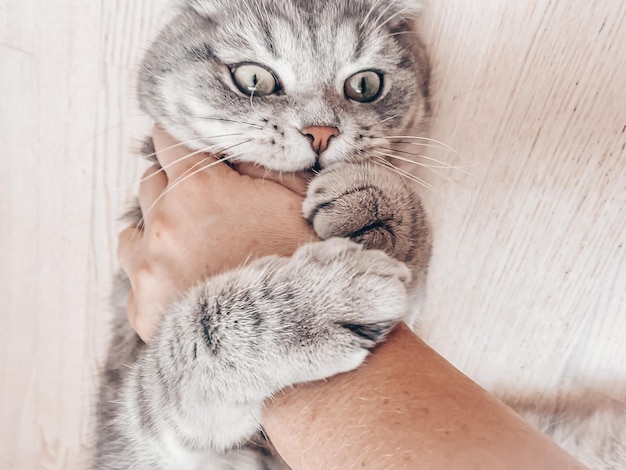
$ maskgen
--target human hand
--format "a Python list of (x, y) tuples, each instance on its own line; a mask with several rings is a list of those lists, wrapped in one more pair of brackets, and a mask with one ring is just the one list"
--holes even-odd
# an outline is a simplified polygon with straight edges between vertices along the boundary
[[(143, 228), (129, 227), (121, 233), (118, 251), (121, 266), (129, 277), (132, 289), (127, 301), (127, 313), (130, 324), (144, 341), (148, 341), (154, 333), (166, 308), (180, 295), (206, 278), (243, 264), (248, 260), (268, 255), (290, 256), (299, 245), (316, 239), (314, 232), (302, 216), (301, 208), (303, 195), (306, 190), (306, 179), (301, 175), (282, 176), (248, 165), (237, 166), (237, 171), (208, 154), (201, 154), (186, 158), (190, 152), (176, 142), (160, 128), (155, 127), (153, 137), (158, 160), (163, 170), (153, 167), (147, 171), (141, 183), (139, 198), (144, 219)], [(274, 181), (280, 179), (281, 185)]]

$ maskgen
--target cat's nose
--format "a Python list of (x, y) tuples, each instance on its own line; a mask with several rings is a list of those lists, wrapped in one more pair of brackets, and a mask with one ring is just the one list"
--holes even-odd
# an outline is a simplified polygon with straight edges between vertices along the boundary
[(328, 148), (330, 141), (333, 137), (337, 137), (340, 133), (336, 127), (326, 126), (311, 126), (301, 129), (301, 133), (310, 140), (312, 149), (319, 155), (324, 152)]

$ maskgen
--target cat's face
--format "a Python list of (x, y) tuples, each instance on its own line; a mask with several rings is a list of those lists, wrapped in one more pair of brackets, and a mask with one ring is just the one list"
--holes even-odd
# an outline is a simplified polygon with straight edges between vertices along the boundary
[[(420, 44), (404, 20), (415, 11), (409, 0), (395, 2), (390, 0), (187, 0), (178, 15), (164, 30), (147, 53), (140, 73), (139, 94), (142, 107), (177, 138), (196, 150), (207, 147), (214, 153), (221, 152), (280, 171), (297, 171), (341, 161), (352, 161), (370, 157), (390, 146), (387, 136), (399, 136), (414, 121), (426, 121), (428, 112), (427, 97), (428, 65)], [(315, 151), (308, 130), (312, 127), (326, 126), (325, 145)]]

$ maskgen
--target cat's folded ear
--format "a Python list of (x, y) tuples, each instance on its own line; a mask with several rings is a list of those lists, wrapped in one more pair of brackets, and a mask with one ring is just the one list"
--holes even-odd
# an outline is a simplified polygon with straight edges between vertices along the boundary
[[(378, 20), (383, 19), (389, 30), (393, 32), (398, 32), (415, 28), (414, 21), (424, 10), (426, 4), (426, 0), (391, 0), (391, 5), (382, 2), (380, 6), (383, 12), (382, 17)], [(377, 8), (380, 2), (377, 0), (372, 0)]]
[[(367, 9), (367, 3), (371, 3), (371, 9), (382, 9), (387, 16), (395, 15), (394, 19), (404, 20), (413, 18), (421, 13), (425, 6), (426, 0), (389, 0), (391, 4), (377, 0), (367, 0), (364, 2)], [(191, 7), (199, 13), (206, 16), (211, 16), (223, 10), (225, 6), (232, 2), (225, 0), (173, 0), (180, 6)]]
[(392, 0), (396, 7), (395, 8), (396, 11), (403, 11), (397, 16), (404, 16), (409, 18), (414, 17), (422, 13), (425, 8), (427, 2), (424, 0)]
[(223, 10), (225, 6), (229, 3), (227, 0), (177, 0), (178, 3), (185, 6), (193, 9), (203, 16), (211, 17)]

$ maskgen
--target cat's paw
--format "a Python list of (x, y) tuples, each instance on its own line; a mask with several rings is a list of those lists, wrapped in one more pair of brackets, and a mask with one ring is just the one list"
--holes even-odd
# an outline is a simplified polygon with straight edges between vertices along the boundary
[(325, 169), (311, 181), (303, 207), (303, 214), (313, 226), (319, 237), (324, 240), (334, 237), (345, 237), (363, 245), (367, 248), (383, 250), (390, 256), (407, 264), (413, 272), (415, 284), (421, 282), (425, 274), (431, 250), (430, 229), (419, 196), (400, 175), (387, 168), (368, 161), (358, 163), (335, 164)]
[[(305, 381), (316, 380), (354, 369), (360, 365), (372, 348), (382, 341), (393, 328), (406, 316), (408, 309), (407, 287), (411, 279), (411, 272), (404, 264), (393, 259), (380, 250), (365, 250), (362, 245), (341, 238), (333, 238), (328, 240), (303, 246), (294, 255), (287, 269), (300, 279), (306, 279), (306, 293), (298, 297), (298, 304), (306, 304), (306, 318), (299, 324), (297, 336), (306, 331), (306, 338), (300, 338), (299, 344), (309, 344), (306, 361), (298, 361), (298, 378), (294, 381)], [(303, 368), (302, 362), (308, 364), (311, 368)]]
[(343, 238), (332, 238), (323, 242), (313, 243), (303, 246), (294, 255), (291, 261), (307, 271), (307, 277), (313, 280), (312, 285), (316, 296), (329, 305), (326, 310), (320, 312), (322, 318), (350, 332), (360, 347), (371, 348), (380, 341), (407, 312), (407, 287), (411, 281), (411, 273), (405, 264), (396, 260), (379, 250), (365, 250), (362, 245)]
[(343, 237), (349, 238), (369, 248), (381, 249), (393, 256), (398, 234), (398, 224), (402, 222), (404, 208), (397, 193), (407, 191), (402, 181), (395, 178), (385, 170), (371, 164), (336, 164), (326, 169), (314, 178), (309, 187), (306, 199), (303, 204), (303, 214), (312, 225), (320, 238)]

